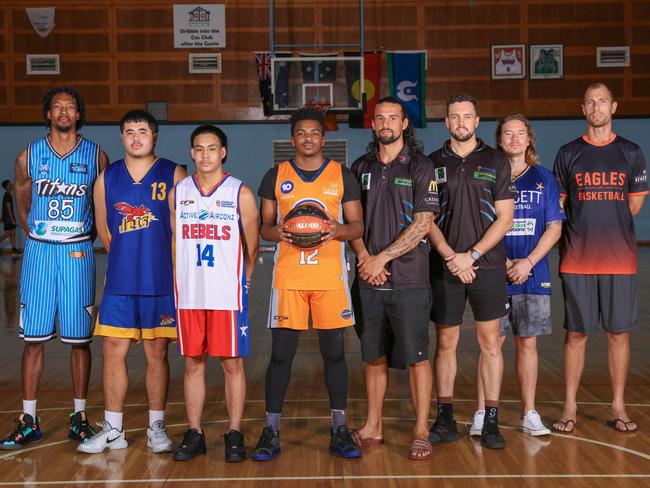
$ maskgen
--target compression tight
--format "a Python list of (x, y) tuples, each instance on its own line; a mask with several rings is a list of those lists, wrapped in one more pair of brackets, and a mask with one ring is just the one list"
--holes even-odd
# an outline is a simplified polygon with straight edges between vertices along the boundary
[[(298, 346), (300, 331), (291, 329), (276, 328), (271, 330), (272, 336), (272, 352), (266, 375), (266, 411), (274, 413), (281, 413), (283, 402), (290, 379), (292, 363)], [(324, 363), (325, 382), (328, 390), (331, 409), (338, 410), (345, 410), (347, 403), (347, 387), (348, 381), (347, 366), (344, 353), (344, 329), (331, 329), (329, 330), (318, 330), (319, 347)]]

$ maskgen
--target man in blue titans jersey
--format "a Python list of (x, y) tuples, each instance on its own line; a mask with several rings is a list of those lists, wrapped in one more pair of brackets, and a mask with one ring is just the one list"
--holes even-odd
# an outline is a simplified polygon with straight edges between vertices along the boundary
[(123, 407), (128, 385), (126, 358), (131, 342), (143, 340), (147, 360), (146, 375), (146, 387), (149, 404), (149, 422), (147, 446), (155, 453), (171, 452), (172, 444), (166, 433), (164, 417), (169, 376), (167, 353), (169, 340), (176, 340), (176, 314), (173, 289), (172, 252), (172, 235), (167, 195), (176, 183), (187, 176), (183, 168), (166, 159), (158, 158), (154, 152), (158, 131), (158, 123), (152, 115), (142, 110), (132, 110), (123, 117), (120, 124), (122, 142), (126, 153), (125, 158), (113, 163), (99, 176), (95, 185), (95, 207), (98, 233), (109, 254), (104, 293), (99, 310), (95, 334), (103, 337), (103, 375), (105, 414), (102, 429), (78, 450), (87, 453), (98, 453), (108, 449), (122, 449), (127, 447), (123, 426)]
[(28, 236), (23, 261), (20, 285), (20, 318), (19, 335), (25, 342), (22, 363), (23, 387), (23, 411), (18, 420), (16, 430), (0, 441), (0, 449), (18, 449), (41, 438), (39, 419), (36, 415), (37, 392), (44, 365), (44, 343), (56, 337), (55, 319), (58, 319), (61, 341), (71, 345), (71, 369), (74, 397), (74, 413), (70, 414), (69, 438), (84, 443), (94, 434), (85, 415), (87, 389), (91, 366), (90, 342), (92, 338), (92, 311), (95, 295), (95, 265), (92, 244), (94, 230), (93, 207), (93, 185), (98, 174), (107, 164), (107, 156), (98, 146), (78, 133), (85, 121), (85, 108), (82, 96), (72, 88), (54, 88), (43, 97), (43, 116), (50, 131), (48, 135), (32, 143), (17, 156), (15, 185), (17, 208), (21, 224)]
[[(537, 337), (551, 334), (551, 282), (547, 254), (560, 237), (565, 214), (560, 204), (559, 188), (551, 171), (540, 165), (536, 150), (532, 127), (524, 115), (515, 113), (508, 115), (499, 121), (496, 132), (497, 146), (508, 158), (517, 192), (514, 209), (514, 222), (504, 239), (507, 256), (508, 293), (510, 306), (509, 314), (501, 319), (500, 344), (504, 343), (508, 329), (512, 328), (515, 337), (517, 374), (519, 382), (521, 398), (521, 421), (517, 430), (533, 436), (550, 435), (550, 431), (543, 423), (535, 407), (535, 398), (538, 373)], [(479, 373), (477, 380), (478, 406), (470, 432), (472, 436), (480, 436), (485, 414), (485, 398), (483, 384)]]

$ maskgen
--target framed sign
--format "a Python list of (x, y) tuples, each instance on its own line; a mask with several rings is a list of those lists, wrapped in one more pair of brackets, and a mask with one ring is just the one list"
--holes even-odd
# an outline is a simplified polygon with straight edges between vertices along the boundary
[(559, 79), (563, 78), (563, 44), (554, 44), (552, 45), (530, 45), (530, 79)]
[(525, 78), (526, 74), (525, 61), (526, 61), (525, 44), (512, 44), (508, 45), (491, 45), (491, 77), (493, 80), (500, 79), (518, 79)]
[(225, 28), (225, 4), (173, 4), (174, 48), (222, 48), (226, 47)]

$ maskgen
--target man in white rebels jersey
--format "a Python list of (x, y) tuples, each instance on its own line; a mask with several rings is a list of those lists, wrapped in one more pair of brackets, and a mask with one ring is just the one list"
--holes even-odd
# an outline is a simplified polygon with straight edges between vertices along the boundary
[(180, 461), (189, 460), (206, 452), (205, 438), (201, 428), (201, 419), (205, 398), (205, 369), (208, 355), (219, 357), (225, 374), (225, 395), (230, 427), (225, 434), (225, 458), (227, 462), (243, 461), (245, 457), (244, 439), (240, 431), (240, 422), (243, 414), (246, 386), (243, 358), (249, 354), (250, 345), (248, 325), (247, 292), (258, 250), (259, 235), (258, 213), (254, 194), (242, 182), (223, 171), (227, 150), (227, 137), (223, 131), (213, 125), (204, 125), (195, 129), (191, 136), (191, 154), (196, 166), (196, 173), (179, 182), (168, 197), (176, 245), (175, 272), (179, 352), (185, 357), (184, 389), (189, 429), (174, 452), (174, 459)]

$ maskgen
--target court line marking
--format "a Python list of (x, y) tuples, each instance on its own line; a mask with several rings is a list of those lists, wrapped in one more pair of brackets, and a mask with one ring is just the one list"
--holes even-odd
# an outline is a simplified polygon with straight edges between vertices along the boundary
[[(310, 403), (329, 402), (329, 398), (320, 398), (316, 399), (285, 399), (284, 403), (296, 403), (301, 402)], [(610, 406), (612, 402), (577, 401), (577, 405), (602, 406)], [(60, 411), (62, 410), (71, 411), (72, 406), (66, 406), (64, 407), (54, 407), (38, 408), (38, 412), (45, 411)], [(536, 404), (564, 404), (564, 401), (556, 400), (540, 400), (536, 399)], [(650, 403), (626, 403), (626, 407), (634, 407), (645, 408), (650, 407)], [(411, 402), (411, 398), (386, 398), (383, 402), (401, 402), (406, 401)], [(123, 406), (132, 408), (136, 407), (147, 407), (149, 404), (141, 403), (128, 403)], [(0, 410), (0, 414), (21, 414), (23, 410)], [(520, 399), (501, 399), (499, 403), (520, 403)], [(367, 402), (366, 398), (349, 398), (347, 402)], [(184, 406), (186, 402), (167, 402), (166, 406)], [(477, 402), (477, 399), (462, 399), (454, 398), (454, 402)], [(213, 400), (211, 401), (205, 401), (205, 404), (225, 404), (225, 400)], [(265, 403), (263, 398), (258, 400), (246, 400), (245, 404)], [(88, 405), (85, 409), (103, 409), (104, 405)], [(431, 403), (434, 404), (438, 402), (432, 398)]]
[(464, 475), (442, 474), (440, 475), (366, 475), (312, 476), (242, 477), (216, 477), (194, 478), (175, 478), (127, 479), (51, 481), (0, 482), (0, 486), (71, 485), (117, 484), (154, 483), (173, 483), (255, 481), (323, 481), (368, 480), (416, 480), (439, 479), (539, 479), (543, 478), (566, 479), (607, 479), (611, 478), (640, 479), (650, 478), (650, 474), (521, 474), (487, 475)]
[[(575, 435), (570, 435), (551, 432), (551, 436), (584, 442), (593, 444), (616, 450), (637, 456), (650, 461), (650, 454), (614, 444)], [(21, 453), (26, 453), (54, 446), (69, 443), (68, 439), (44, 444), (39, 444), (32, 447), (9, 451), (7, 454), (0, 455), (0, 461), (12, 458)], [(300, 420), (317, 420), (330, 419), (330, 416), (295, 416), (293, 417), (283, 417), (283, 421)], [(395, 421), (414, 421), (414, 418), (406, 417), (383, 417), (384, 421), (388, 420)], [(202, 424), (216, 424), (229, 422), (228, 418), (219, 420), (205, 421)], [(264, 417), (243, 419), (242, 422), (256, 422), (263, 421)], [(126, 429), (124, 433), (144, 431), (147, 427), (142, 428)], [(185, 423), (169, 424), (166, 426), (173, 428), (186, 426), (189, 424)], [(508, 430), (516, 430), (516, 428), (511, 426), (500, 425), (500, 428)], [(471, 425), (473, 422), (459, 421), (456, 423), (467, 425)], [(359, 419), (363, 420), (363, 417), (358, 417), (348, 416), (349, 419)]]

